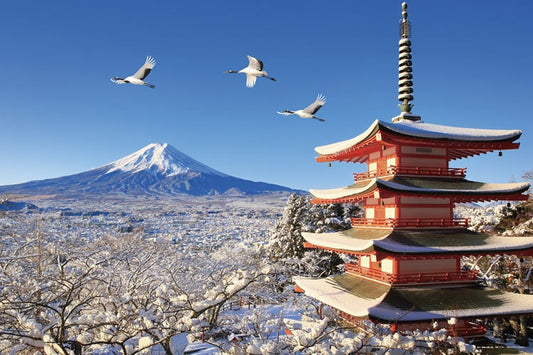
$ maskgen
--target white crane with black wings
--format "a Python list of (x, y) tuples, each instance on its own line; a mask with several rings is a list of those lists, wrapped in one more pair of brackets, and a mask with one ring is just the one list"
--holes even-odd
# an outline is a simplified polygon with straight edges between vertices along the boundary
[(260, 60), (249, 55), (248, 54), (249, 65), (239, 71), (231, 70), (226, 71), (226, 73), (242, 73), (246, 74), (246, 87), (252, 87), (256, 84), (257, 77), (264, 77), (269, 79), (273, 81), (277, 81), (273, 77), (269, 77), (266, 71), (263, 70), (263, 62)]
[(143, 66), (134, 74), (125, 78), (115, 77), (111, 79), (114, 83), (121, 84), (130, 83), (136, 85), (143, 85), (148, 86), (153, 89), (155, 86), (144, 81), (144, 80), (152, 70), (156, 63), (155, 59), (150, 56), (148, 56)]
[(302, 118), (310, 118), (318, 120), (324, 122), (325, 120), (314, 115), (326, 102), (326, 98), (322, 94), (318, 94), (316, 100), (310, 105), (304, 109), (300, 110), (292, 111), (287, 109), (282, 112), (276, 112), (279, 114), (287, 116), (293, 114), (297, 115)]

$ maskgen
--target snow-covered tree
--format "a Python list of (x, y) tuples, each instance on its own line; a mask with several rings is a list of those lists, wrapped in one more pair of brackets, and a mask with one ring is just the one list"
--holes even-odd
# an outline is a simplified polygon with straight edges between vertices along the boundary
[(304, 248), (302, 232), (331, 232), (350, 228), (350, 218), (359, 213), (360, 209), (357, 205), (345, 205), (341, 204), (315, 205), (311, 204), (311, 199), (309, 195), (302, 195), (292, 194), (289, 198), (282, 216), (273, 231), (270, 240), (268, 254), (271, 259), (284, 266), (285, 274), (304, 274), (312, 276), (326, 276), (339, 271), (342, 261), (336, 253), (320, 250), (309, 250)]
[(305, 228), (304, 219), (308, 212), (310, 206), (309, 201), (309, 197), (305, 195), (291, 194), (287, 201), (287, 205), (284, 210), (281, 218), (276, 225), (270, 239), (269, 248), (269, 256), (275, 261), (288, 258), (292, 258), (301, 259), (304, 253), (303, 240), (301, 233)]
[(240, 293), (269, 274), (269, 269), (263, 266), (264, 259), (256, 258), (253, 248), (234, 253), (239, 247), (223, 248), (212, 254), (203, 253), (177, 252), (168, 245), (154, 243), (137, 235), (109, 236), (89, 244), (63, 244), (61, 248), (45, 238), (33, 247), (24, 247), (27, 243), (16, 246), (23, 254), (0, 260), (0, 350), (18, 351), (42, 349), (46, 354), (71, 354), (72, 348), (82, 348), (88, 352), (105, 349), (109, 352), (128, 354), (142, 353), (158, 345), (169, 355), (173, 354), (173, 342), (177, 335), (201, 333), (203, 329), (217, 327), (223, 305), (238, 298)]
[(521, 203), (507, 206), (502, 209), (502, 214), (499, 219), (499, 222), (493, 227), (496, 231), (505, 235), (529, 235), (533, 234), (533, 200), (530, 199)]

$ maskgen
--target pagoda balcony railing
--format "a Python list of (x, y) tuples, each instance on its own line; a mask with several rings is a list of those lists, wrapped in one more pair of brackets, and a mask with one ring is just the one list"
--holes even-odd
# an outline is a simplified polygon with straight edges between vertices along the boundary
[(403, 218), (399, 219), (389, 218), (351, 218), (351, 222), (352, 226), (377, 227), (400, 228), (429, 228), (452, 227), (468, 228), (468, 218)]
[(475, 281), (477, 277), (477, 271), (465, 270), (458, 272), (407, 273), (405, 274), (393, 274), (374, 269), (364, 268), (356, 264), (348, 264), (344, 264), (346, 273), (364, 277), (392, 285), (393, 284), (406, 284), (425, 283), (448, 282), (468, 282)]
[(404, 167), (390, 166), (389, 168), (374, 170), (362, 173), (353, 173), (354, 180), (357, 181), (388, 175), (402, 175), (425, 176), (450, 177), (455, 178), (464, 178), (466, 175), (466, 168), (449, 168), (415, 167)]

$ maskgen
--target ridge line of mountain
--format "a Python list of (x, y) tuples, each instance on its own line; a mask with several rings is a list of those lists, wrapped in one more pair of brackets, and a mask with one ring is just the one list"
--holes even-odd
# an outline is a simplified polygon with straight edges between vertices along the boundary
[(199, 196), (206, 195), (252, 195), (279, 192), (303, 192), (303, 191), (279, 185), (243, 179), (225, 174), (198, 161), (181, 152), (167, 143), (152, 143), (129, 155), (97, 168), (76, 174), (43, 180), (36, 180), (18, 184), (0, 186), (0, 193), (9, 194), (52, 195), (72, 196), (117, 194), (133, 196), (146, 195), (169, 196), (186, 194)]

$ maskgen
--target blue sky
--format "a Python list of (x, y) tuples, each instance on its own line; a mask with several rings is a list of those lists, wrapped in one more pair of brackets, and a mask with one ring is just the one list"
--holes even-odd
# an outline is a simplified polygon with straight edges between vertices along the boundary
[[(0, 25), (1, 64), (4, 71), (0, 91), (0, 119), (3, 133), (0, 142), (0, 186), (73, 174), (96, 168), (128, 155), (150, 143), (168, 143), (184, 153), (224, 173), (251, 180), (269, 182), (300, 189), (337, 187), (351, 184), (351, 173), (366, 170), (366, 165), (339, 163), (329, 166), (315, 162), (314, 147), (351, 138), (366, 130), (375, 119), (389, 120), (397, 114), (398, 29), (402, 1), (313, 1), (272, 0), (268, 1), (55, 1), (14, 1), (3, 3)], [(414, 91), (413, 112), (429, 123), (472, 128), (522, 129), (519, 151), (507, 151), (499, 158), (496, 153), (452, 162), (451, 167), (468, 167), (468, 179), (491, 182), (520, 181), (522, 173), (533, 169), (533, 39), (533, 2), (528, 0), (442, 1), (410, 0), (408, 10), (412, 28)], [(226, 70), (246, 67), (248, 54), (263, 60), (266, 70), (277, 82), (259, 78), (255, 88), (246, 88), (244, 74), (224, 74)], [(147, 79), (157, 88), (112, 84), (110, 77), (134, 74), (149, 54), (158, 61)], [(276, 115), (277, 110), (305, 108), (321, 92), (329, 100), (319, 113), (326, 122)]]

